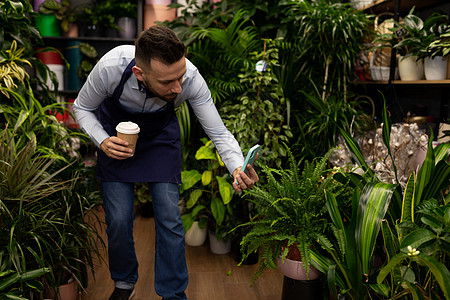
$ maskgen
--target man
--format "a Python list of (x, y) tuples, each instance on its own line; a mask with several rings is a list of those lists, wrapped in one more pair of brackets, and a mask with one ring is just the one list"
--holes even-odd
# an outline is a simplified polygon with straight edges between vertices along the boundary
[[(184, 232), (178, 207), (181, 166), (180, 132), (174, 109), (187, 99), (203, 128), (215, 145), (227, 168), (234, 178), (233, 188), (238, 192), (251, 187), (259, 180), (253, 167), (248, 165), (249, 176), (240, 171), (243, 163), (242, 152), (236, 140), (225, 127), (215, 107), (208, 87), (196, 68), (185, 56), (186, 47), (171, 30), (163, 26), (153, 26), (139, 35), (134, 46), (128, 45), (116, 47), (103, 56), (93, 69), (74, 103), (74, 114), (80, 126), (99, 148), (98, 155), (97, 176), (101, 182), (103, 203), (105, 208), (108, 239), (109, 264), (111, 276), (115, 283), (115, 290), (109, 299), (130, 299), (134, 292), (134, 286), (138, 278), (137, 264), (132, 233), (134, 214), (134, 182), (148, 182), (154, 207), (156, 235), (155, 272), (155, 291), (165, 299), (187, 299), (185, 294), (188, 278), (185, 256)], [(138, 124), (141, 130), (133, 156), (127, 142), (116, 137), (115, 125), (124, 121), (131, 121)]]

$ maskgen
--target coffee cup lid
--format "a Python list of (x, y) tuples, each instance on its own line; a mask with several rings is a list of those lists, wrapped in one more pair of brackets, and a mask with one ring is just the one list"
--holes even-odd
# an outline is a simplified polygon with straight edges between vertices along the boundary
[(136, 134), (140, 132), (140, 130), (139, 126), (135, 123), (129, 121), (127, 122), (123, 122), (119, 123), (116, 127), (116, 131), (125, 134)]

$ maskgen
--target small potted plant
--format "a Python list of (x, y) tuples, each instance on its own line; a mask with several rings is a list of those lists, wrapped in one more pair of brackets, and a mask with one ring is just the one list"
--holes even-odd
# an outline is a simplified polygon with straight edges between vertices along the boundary
[(111, 2), (114, 7), (115, 18), (119, 29), (119, 37), (130, 39), (135, 38), (137, 30), (136, 26), (137, 12), (137, 0), (128, 0), (126, 1), (116, 0)]
[(80, 11), (79, 7), (72, 7), (70, 0), (61, 0), (60, 2), (55, 0), (46, 0), (41, 4), (39, 8), (39, 12), (46, 15), (54, 15), (56, 19), (60, 22), (60, 26), (65, 36), (74, 37), (78, 37), (78, 27), (77, 22), (80, 16)]
[[(223, 254), (228, 253), (231, 249), (231, 242), (230, 235), (226, 234), (233, 228), (233, 210), (231, 204), (234, 190), (224, 169), (224, 165), (214, 148), (212, 141), (203, 138), (204, 146), (200, 147), (196, 153), (195, 158), (199, 161), (199, 165), (205, 166), (204, 171), (193, 170), (183, 172), (185, 179), (188, 178), (181, 187), (182, 191), (188, 191), (189, 195), (186, 205), (187, 212), (182, 217), (183, 224), (187, 232), (195, 221), (199, 221), (199, 225), (204, 226), (206, 222), (209, 230), (211, 252), (218, 254)], [(225, 248), (217, 247), (223, 243)], [(215, 242), (219, 242), (216, 246)]]

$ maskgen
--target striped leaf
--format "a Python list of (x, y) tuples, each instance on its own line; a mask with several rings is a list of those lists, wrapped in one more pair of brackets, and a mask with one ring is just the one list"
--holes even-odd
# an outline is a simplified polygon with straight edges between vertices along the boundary
[(407, 183), (403, 196), (402, 206), (401, 221), (399, 222), (407, 221), (414, 222), (414, 205), (415, 183), (415, 172), (413, 172), (410, 176)]
[(450, 143), (442, 143), (440, 144), (434, 148), (435, 159), (436, 163), (437, 163), (442, 160), (447, 160), (447, 159), (450, 154)]
[(345, 230), (339, 210), (339, 209), (336, 198), (329, 191), (325, 191), (326, 201), (326, 206), (331, 219), (337, 228), (344, 230)]
[(435, 166), (435, 160), (434, 153), (432, 145), (433, 136), (433, 132), (431, 132), (429, 139), (427, 152), (425, 160), (422, 165), (418, 173), (416, 182), (415, 197), (415, 206), (421, 203), (423, 191), (430, 180)]
[(385, 215), (387, 210), (393, 193), (397, 185), (382, 183), (373, 183), (365, 186), (360, 198), (357, 216), (357, 225), (355, 235), (356, 245), (361, 259), (362, 271), (365, 276), (368, 276), (372, 266), (372, 257), (377, 237), (381, 226), (381, 222)]
[(439, 198), (439, 193), (446, 190), (450, 184), (450, 164), (445, 161), (441, 160), (437, 164), (434, 168), (432, 176), (424, 190), (422, 196), (422, 200), (427, 200), (433, 198)]

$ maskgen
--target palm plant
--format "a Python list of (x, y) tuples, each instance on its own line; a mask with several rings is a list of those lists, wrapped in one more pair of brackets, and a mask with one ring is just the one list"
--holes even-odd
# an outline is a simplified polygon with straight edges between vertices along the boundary
[(237, 12), (232, 21), (225, 29), (221, 28), (211, 28), (193, 27), (191, 36), (195, 41), (188, 47), (188, 56), (199, 69), (206, 81), (211, 91), (212, 96), (215, 101), (221, 101), (245, 90), (240, 83), (237, 75), (242, 67), (246, 67), (248, 60), (249, 54), (261, 46), (256, 38), (256, 31), (254, 26), (248, 25), (248, 19), (243, 18), (245, 14), (244, 10)]
[(93, 198), (84, 193), (80, 174), (74, 171), (74, 165), (58, 166), (57, 158), (48, 158), (36, 151), (36, 141), (32, 138), (23, 149), (16, 146), (17, 135), (4, 128), (0, 137), (0, 173), (2, 174), (0, 184), (0, 207), (2, 214), (0, 220), (1, 226), (0, 251), (6, 259), (2, 261), (1, 269), (14, 271), (20, 274), (39, 268), (48, 268), (52, 270), (48, 278), (53, 287), (63, 283), (61, 275), (64, 271), (79, 280), (82, 266), (94, 267), (92, 257), (100, 252), (96, 242), (101, 240), (94, 227), (85, 221), (86, 214), (97, 204), (98, 197)]

